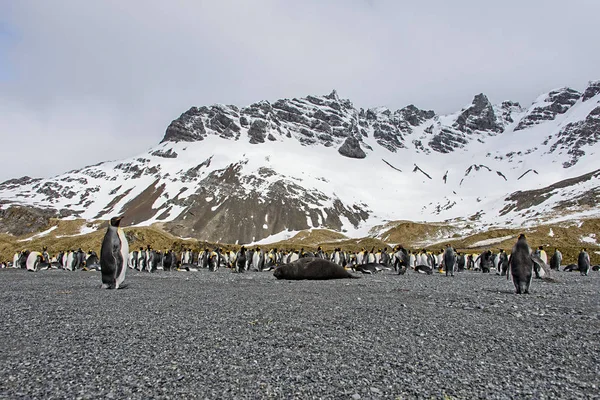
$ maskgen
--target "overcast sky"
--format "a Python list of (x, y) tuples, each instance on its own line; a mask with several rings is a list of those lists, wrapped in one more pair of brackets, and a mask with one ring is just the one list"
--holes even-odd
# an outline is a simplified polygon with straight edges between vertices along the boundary
[(395, 110), (409, 104), (441, 113), (453, 112), (470, 103), (474, 95), (484, 91), (493, 103), (510, 99), (529, 105), (538, 95), (556, 87), (570, 86), (582, 91), (589, 80), (600, 79), (600, 34), (598, 30), (599, 0), (505, 0), (501, 1), (461, 0), (404, 1), (400, 0), (96, 0), (0, 0), (0, 180), (26, 175), (46, 177), (98, 162), (137, 155), (160, 141), (168, 124), (191, 106), (223, 103), (244, 106), (257, 101), (328, 93), (334, 88), (358, 107), (386, 106)]

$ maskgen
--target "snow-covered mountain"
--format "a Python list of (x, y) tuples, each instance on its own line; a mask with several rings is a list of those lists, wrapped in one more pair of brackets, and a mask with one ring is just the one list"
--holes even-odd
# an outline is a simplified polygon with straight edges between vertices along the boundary
[(159, 222), (167, 230), (180, 236), (232, 243), (249, 243), (269, 237), (278, 239), (307, 228), (322, 227), (338, 230), (350, 236), (366, 236), (372, 228), (394, 220), (438, 221), (482, 227), (513, 226), (600, 215), (600, 156), (600, 85), (600, 81), (590, 83), (583, 93), (564, 87), (539, 96), (528, 108), (510, 101), (492, 105), (484, 94), (475, 95), (473, 102), (454, 114), (442, 115), (410, 105), (395, 112), (386, 108), (358, 109), (348, 100), (340, 99), (335, 91), (328, 95), (256, 103), (242, 109), (228, 104), (191, 108), (170, 124), (161, 143), (136, 157), (87, 167), (48, 179), (19, 178), (0, 183), (0, 203), (5, 210), (12, 205), (24, 205), (49, 210), (64, 218), (105, 219), (124, 212), (126, 225), (148, 225)]

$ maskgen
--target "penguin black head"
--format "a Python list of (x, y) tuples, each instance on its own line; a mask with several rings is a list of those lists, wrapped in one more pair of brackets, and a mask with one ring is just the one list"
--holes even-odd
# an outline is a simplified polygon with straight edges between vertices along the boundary
[(123, 218), (123, 216), (117, 216), (119, 217), (115, 217), (111, 218), (110, 222), (110, 226), (117, 227), (119, 227), (120, 223)]
[(524, 234), (520, 234), (518, 238), (518, 240), (524, 240), (526, 239)]

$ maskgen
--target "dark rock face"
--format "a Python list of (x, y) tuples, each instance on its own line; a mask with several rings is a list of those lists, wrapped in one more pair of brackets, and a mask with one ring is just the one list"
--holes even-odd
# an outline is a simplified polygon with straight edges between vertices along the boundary
[(490, 131), (498, 133), (503, 132), (503, 127), (498, 122), (492, 106), (487, 97), (483, 94), (478, 94), (474, 99), (471, 106), (464, 110), (457, 119), (453, 126), (455, 128), (465, 133), (470, 133), (473, 131)]
[(515, 131), (521, 130), (548, 120), (554, 120), (557, 114), (562, 114), (569, 110), (577, 101), (581, 97), (581, 93), (575, 90), (568, 88), (562, 88), (564, 89), (550, 92), (545, 100), (544, 105), (535, 108), (521, 120), (515, 129)]
[[(247, 129), (251, 144), (265, 143), (266, 139), (273, 141), (280, 137), (294, 138), (304, 145), (320, 144), (326, 147), (341, 146), (348, 137), (368, 137), (370, 128), (380, 145), (392, 152), (405, 147), (403, 135), (412, 133), (413, 128), (436, 116), (432, 110), (420, 110), (412, 104), (394, 112), (387, 109), (356, 110), (349, 100), (340, 99), (334, 90), (330, 95), (278, 100), (272, 104), (266, 101), (262, 101), (241, 109), (231, 106), (193, 107), (171, 123), (167, 129), (163, 142), (191, 141), (202, 140), (210, 134), (235, 140), (239, 139), (242, 129)], [(360, 150), (355, 155), (360, 156)]]
[(7, 233), (17, 236), (35, 233), (40, 231), (48, 226), (51, 218), (56, 218), (61, 216), (57, 210), (36, 208), (29, 206), (25, 207), (11, 206), (6, 209), (0, 208), (0, 232)]
[(199, 140), (203, 140), (206, 135), (205, 127), (200, 117), (202, 114), (202, 110), (196, 107), (191, 107), (188, 111), (184, 112), (178, 119), (172, 121), (170, 125), (168, 126), (164, 137), (160, 143), (170, 141), (174, 142), (185, 141), (191, 142)]
[(396, 152), (400, 148), (405, 148), (403, 135), (397, 132), (399, 131), (389, 124), (379, 123), (375, 123), (373, 133), (374, 131), (374, 137), (377, 141), (377, 143), (392, 152)]
[(563, 163), (563, 168), (568, 168), (576, 164), (580, 160), (578, 159), (586, 154), (582, 147), (595, 144), (600, 140), (600, 106), (591, 111), (585, 120), (566, 125), (558, 134), (558, 140), (552, 146), (549, 152), (552, 153), (558, 150), (566, 150), (571, 157), (569, 161)]
[(599, 94), (600, 94), (600, 81), (592, 81), (594, 82), (590, 82), (583, 95), (582, 100), (584, 102)]
[(20, 178), (10, 179), (1, 183), (0, 184), (0, 190), (8, 190), (15, 189), (21, 186), (41, 181), (43, 179), (39, 178), (32, 178), (28, 176), (25, 176)]
[(522, 112), (523, 110), (518, 102), (508, 101), (504, 101), (501, 106), (501, 110), (502, 114), (501, 117), (504, 124), (514, 123), (513, 114), (516, 112)]
[(150, 153), (154, 156), (165, 158), (177, 158), (178, 154), (171, 149), (166, 150), (168, 151), (157, 150), (152, 153)]
[(435, 151), (441, 153), (449, 153), (459, 148), (463, 148), (468, 142), (462, 132), (458, 132), (447, 129), (442, 129), (442, 131), (434, 136), (429, 142), (428, 145)]
[(252, 123), (248, 132), (248, 136), (250, 137), (250, 144), (264, 143), (268, 126), (266, 121), (259, 119), (255, 119)]
[[(413, 105), (410, 105), (394, 112), (386, 109), (382, 110), (371, 109), (366, 111), (362, 110), (359, 113), (359, 123), (362, 127), (371, 125), (373, 130), (373, 135), (377, 143), (391, 152), (395, 152), (399, 149), (406, 148), (405, 141), (405, 135), (413, 132), (413, 128), (419, 126), (436, 115), (433, 111), (427, 111), (419, 109)], [(367, 133), (360, 133), (366, 137)], [(354, 136), (357, 133), (353, 132)]]
[(356, 138), (352, 137), (348, 137), (343, 144), (337, 151), (342, 155), (351, 158), (362, 159), (366, 157), (365, 153), (360, 146), (360, 142)]
[(398, 111), (398, 114), (409, 124), (415, 127), (420, 125), (427, 120), (432, 118), (435, 116), (435, 112), (431, 110), (421, 110), (411, 104)]
[(171, 122), (167, 129), (164, 137), (161, 143), (170, 141), (174, 142), (185, 141), (189, 142), (203, 140), (206, 136), (209, 130), (222, 137), (227, 138), (237, 138), (241, 128), (234, 122), (239, 120), (239, 114), (236, 106), (214, 105), (210, 107), (193, 107), (184, 113), (177, 119)]

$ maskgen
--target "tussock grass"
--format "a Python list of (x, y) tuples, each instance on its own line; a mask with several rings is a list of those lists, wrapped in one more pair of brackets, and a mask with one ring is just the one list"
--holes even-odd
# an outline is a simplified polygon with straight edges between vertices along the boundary
[[(543, 246), (550, 258), (556, 246), (563, 254), (563, 264), (576, 263), (577, 257), (581, 248), (587, 248), (593, 264), (600, 264), (600, 255), (594, 252), (600, 250), (600, 246), (581, 241), (581, 238), (595, 234), (600, 242), (600, 219), (587, 219), (580, 223), (568, 222), (525, 229), (494, 229), (478, 233), (462, 238), (452, 238), (459, 232), (458, 228), (441, 224), (430, 224), (401, 221), (387, 224), (388, 230), (381, 235), (384, 240), (373, 238), (350, 239), (341, 233), (325, 229), (316, 229), (304, 231), (287, 240), (261, 246), (265, 249), (274, 248), (299, 250), (301, 248), (314, 251), (320, 246), (329, 253), (338, 247), (351, 251), (391, 248), (393, 244), (400, 243), (408, 249), (418, 249), (425, 248), (436, 253), (448, 243), (459, 251), (467, 253), (479, 253), (488, 249), (496, 251), (501, 248), (510, 251), (520, 233), (525, 233), (532, 248)], [(58, 226), (51, 234), (28, 241), (21, 241), (32, 236), (16, 237), (0, 233), (0, 260), (7, 261), (12, 259), (14, 253), (25, 249), (40, 251), (45, 245), (53, 255), (62, 250), (76, 250), (80, 248), (85, 251), (93, 250), (98, 252), (107, 226), (107, 221), (63, 220), (52, 220), (50, 225), (42, 230), (46, 230), (53, 226)], [(240, 245), (226, 244), (218, 244), (190, 239), (181, 239), (163, 230), (161, 223), (149, 227), (125, 228), (131, 251), (149, 245), (158, 250), (172, 249), (178, 252), (188, 248), (198, 251), (205, 248), (212, 249), (217, 246), (227, 251), (240, 249)], [(503, 241), (480, 247), (473, 246), (478, 242), (503, 237), (511, 237)], [(97, 230), (91, 233), (80, 235), (82, 227), (97, 226)], [(418, 245), (425, 240), (436, 240), (435, 244), (424, 246)]]
[(391, 243), (396, 243), (401, 244), (406, 247), (419, 247), (419, 243), (423, 241), (436, 240), (445, 237), (450, 237), (458, 231), (458, 228), (449, 225), (441, 224), (434, 224), (420, 223), (408, 221), (400, 221), (387, 224), (388, 230), (383, 233), (380, 237), (385, 241)]

